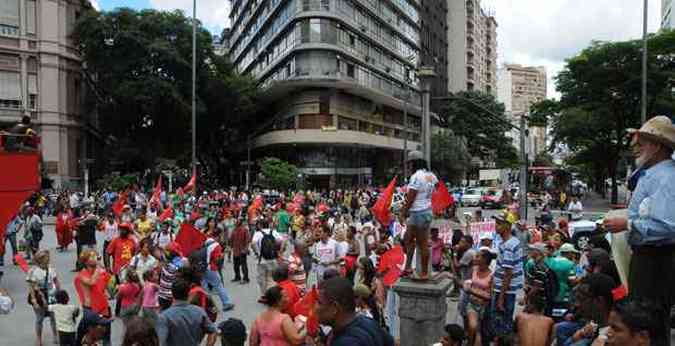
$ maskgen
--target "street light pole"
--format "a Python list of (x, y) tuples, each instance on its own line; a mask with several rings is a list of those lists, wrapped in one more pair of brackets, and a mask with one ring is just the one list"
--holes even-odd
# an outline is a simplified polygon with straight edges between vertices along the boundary
[(193, 31), (192, 36), (192, 105), (191, 109), (192, 113), (192, 166), (193, 172), (196, 172), (197, 161), (196, 156), (196, 89), (196, 34), (197, 30), (196, 19), (196, 0), (193, 0), (193, 8), (192, 27)]
[(436, 76), (433, 67), (427, 66), (423, 66), (418, 69), (418, 77), (421, 79), (423, 91), (423, 105), (422, 103), (423, 111), (423, 149), (424, 157), (427, 162), (429, 170), (431, 168), (431, 152), (430, 148), (431, 144), (430, 113), (430, 86), (429, 86), (431, 79)]
[(520, 134), (520, 142), (521, 160), (522, 160), (520, 172), (519, 191), (520, 218), (527, 221), (527, 185), (528, 155), (526, 151), (526, 138), (527, 134), (526, 123), (526, 119), (525, 114), (520, 114), (520, 124), (519, 128)]
[(408, 98), (410, 95), (410, 89), (406, 85), (406, 93), (404, 101), (403, 118), (403, 123), (404, 132), (403, 141), (404, 139), (403, 148), (404, 146), (403, 153), (403, 176), (406, 180), (408, 176), (407, 173), (407, 165), (406, 163), (407, 159), (408, 145), (407, 147), (408, 141), (408, 134), (407, 118)]
[(648, 50), (647, 43), (648, 9), (648, 0), (644, 0), (643, 9), (643, 22), (642, 63), (642, 76), (641, 111), (641, 123), (646, 123), (647, 101), (647, 61), (648, 55), (647, 48)]

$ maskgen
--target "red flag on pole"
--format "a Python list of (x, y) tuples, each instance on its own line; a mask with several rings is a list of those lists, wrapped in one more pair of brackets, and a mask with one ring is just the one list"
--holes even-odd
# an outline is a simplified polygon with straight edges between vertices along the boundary
[(202, 246), (207, 237), (193, 226), (192, 224), (185, 222), (181, 226), (175, 240), (180, 245), (184, 255), (187, 256)]
[(186, 193), (191, 191), (195, 189), (196, 185), (196, 170), (193, 169), (193, 173), (192, 176), (188, 182), (182, 189), (183, 192)]
[(162, 212), (159, 217), (160, 222), (162, 222), (166, 220), (166, 219), (173, 218), (174, 214), (173, 209), (170, 207), (169, 207)]
[(160, 197), (162, 190), (162, 178), (161, 174), (160, 174), (157, 180), (150, 202), (151, 206), (154, 203), (158, 205), (160, 204)]
[(437, 184), (437, 188), (432, 194), (432, 207), (433, 213), (437, 215), (442, 214), (445, 210), (447, 208), (454, 203), (454, 200), (447, 189), (447, 188), (443, 181), (439, 181)]
[(119, 217), (125, 204), (127, 203), (127, 193), (125, 192), (121, 192), (117, 200), (113, 203), (112, 210), (114, 211), (115, 215)]
[(371, 209), (371, 211), (378, 222), (387, 227), (392, 221), (392, 216), (390, 210), (391, 205), (396, 184), (397, 177), (394, 177), (382, 194), (379, 197), (375, 204)]

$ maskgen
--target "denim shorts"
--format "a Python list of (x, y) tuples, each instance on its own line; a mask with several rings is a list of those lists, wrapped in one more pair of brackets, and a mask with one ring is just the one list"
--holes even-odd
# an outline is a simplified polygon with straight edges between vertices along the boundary
[(427, 229), (427, 231), (430, 226), (433, 218), (433, 216), (431, 209), (426, 210), (418, 211), (411, 211), (409, 216), (407, 220), (407, 224), (417, 227), (420, 230)]

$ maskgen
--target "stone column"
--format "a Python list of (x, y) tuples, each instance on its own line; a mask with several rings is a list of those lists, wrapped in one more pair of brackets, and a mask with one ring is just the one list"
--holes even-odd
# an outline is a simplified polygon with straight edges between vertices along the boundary
[(439, 341), (443, 333), (443, 328), (446, 323), (447, 306), (446, 297), (446, 293), (451, 284), (450, 278), (443, 278), (439, 280), (430, 280), (426, 282), (417, 282), (406, 279), (401, 279), (393, 288), (399, 297), (400, 341), (400, 346), (431, 345)]

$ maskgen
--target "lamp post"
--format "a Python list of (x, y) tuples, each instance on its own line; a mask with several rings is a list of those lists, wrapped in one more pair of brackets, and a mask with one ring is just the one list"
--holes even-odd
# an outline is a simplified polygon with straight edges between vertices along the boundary
[(418, 70), (418, 78), (422, 81), (423, 96), (423, 100), (422, 104), (423, 108), (423, 149), (424, 157), (430, 169), (431, 169), (431, 153), (430, 148), (431, 144), (430, 121), (430, 87), (429, 85), (432, 78), (436, 76), (433, 66), (421, 66)]
[(196, 20), (196, 0), (193, 0), (192, 33), (192, 103), (191, 107), (192, 127), (192, 166), (193, 172), (196, 172), (197, 165), (196, 150), (196, 82), (196, 27), (197, 29)]
[(643, 26), (642, 59), (642, 79), (641, 102), (641, 123), (646, 123), (647, 99), (647, 60), (648, 56), (647, 37), (648, 15), (648, 0), (644, 0), (643, 7)]

